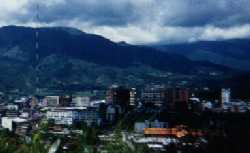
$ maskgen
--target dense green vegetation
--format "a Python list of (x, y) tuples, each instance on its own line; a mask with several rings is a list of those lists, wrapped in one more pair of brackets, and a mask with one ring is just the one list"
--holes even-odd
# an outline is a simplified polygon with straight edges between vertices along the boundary
[[(92, 153), (97, 152), (98, 138), (97, 139), (98, 129), (94, 127), (92, 128), (85, 126), (87, 125), (82, 125), (82, 134), (74, 136), (72, 137), (76, 137), (69, 140), (63, 140), (67, 143), (71, 143), (71, 146), (69, 150), (67, 151), (70, 153)], [(72, 142), (69, 142), (70, 141)]]
[(48, 152), (45, 144), (42, 137), (44, 136), (40, 133), (34, 133), (30, 142), (28, 142), (17, 136), (11, 133), (6, 130), (1, 130), (0, 133), (0, 153), (46, 153)]

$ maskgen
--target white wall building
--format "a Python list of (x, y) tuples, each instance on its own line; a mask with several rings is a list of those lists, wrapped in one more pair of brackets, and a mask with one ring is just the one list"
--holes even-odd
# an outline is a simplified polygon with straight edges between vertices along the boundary
[(14, 122), (19, 123), (28, 122), (26, 121), (28, 120), (17, 117), (2, 117), (2, 124), (1, 124), (3, 128), (5, 128), (9, 130), (9, 131), (13, 131), (13, 128)]
[(136, 104), (136, 96), (137, 92), (136, 94), (136, 88), (131, 88), (130, 91), (130, 104), (131, 106), (135, 106)]
[(24, 97), (22, 97), (19, 99), (14, 100), (15, 103), (24, 103), (28, 101), (28, 98)]
[(88, 124), (97, 123), (98, 119), (98, 112), (96, 108), (84, 107), (57, 107), (55, 108), (49, 108), (46, 115), (48, 120), (54, 120), (55, 122), (55, 124), (66, 125), (71, 125), (76, 122), (84, 122)]
[(8, 110), (12, 110), (17, 111), (18, 109), (18, 105), (10, 104), (8, 104), (7, 107)]
[(221, 94), (221, 99), (222, 105), (225, 103), (229, 103), (231, 98), (231, 90), (229, 89), (222, 89)]
[(74, 97), (72, 100), (72, 106), (75, 107), (89, 107), (91, 105), (90, 98), (91, 97)]

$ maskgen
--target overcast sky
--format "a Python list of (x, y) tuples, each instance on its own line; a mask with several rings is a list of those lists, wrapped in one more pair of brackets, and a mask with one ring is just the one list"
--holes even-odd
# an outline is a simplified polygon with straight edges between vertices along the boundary
[(75, 27), (83, 31), (102, 35), (114, 41), (126, 41), (133, 44), (152, 43), (191, 42), (201, 40), (216, 40), (238, 38), (245, 38), (250, 37), (250, 0), (0, 0), (0, 26), (11, 25), (19, 25), (32, 26), (36, 25), (34, 19), (37, 2), (40, 6), (40, 25), (49, 26), (66, 26)]

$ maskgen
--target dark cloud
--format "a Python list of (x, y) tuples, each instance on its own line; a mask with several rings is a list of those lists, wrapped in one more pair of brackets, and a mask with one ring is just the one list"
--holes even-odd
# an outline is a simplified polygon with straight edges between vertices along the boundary
[[(250, 0), (138, 0), (138, 2), (130, 0), (45, 0), (40, 3), (41, 20), (48, 23), (63, 20), (70, 20), (75, 19), (90, 22), (96, 25), (119, 25), (117, 26), (132, 24), (139, 21), (143, 21), (145, 18), (154, 22), (160, 18), (162, 24), (168, 26), (201, 26), (211, 24), (221, 26), (229, 26), (239, 24), (250, 23)], [(30, 14), (29, 13), (19, 18), (23, 21), (31, 20), (30, 19), (35, 11), (35, 2), (30, 0), (28, 7)]]
[(3, 5), (0, 8), (4, 13), (0, 14), (0, 25), (13, 24), (18, 24), (31, 25), (35, 20), (36, 5), (39, 1), (40, 9), (40, 23), (47, 25), (71, 26), (79, 28), (85, 31), (103, 35), (116, 41), (125, 40), (131, 42), (137, 42), (144, 43), (163, 41), (190, 41), (204, 39), (225, 39), (247, 37), (250, 32), (250, 0), (44, 0), (40, 1), (28, 0), (1, 0)]
[[(109, 25), (116, 26), (125, 25), (136, 20), (137, 18), (135, 11), (136, 10), (132, 4), (127, 1), (120, 1), (122, 2), (111, 0), (58, 0), (57, 2), (53, 2), (53, 0), (44, 0), (46, 1), (40, 4), (41, 23), (42, 22), (50, 23), (55, 22), (62, 20), (80, 20), (83, 22), (89, 22), (95, 25)], [(36, 5), (34, 2), (29, 4), (29, 10), (33, 10), (35, 13)], [(27, 16), (22, 17), (27, 20), (31, 17), (28, 13)]]
[(193, 26), (197, 26), (212, 25), (219, 26), (223, 27), (241, 24), (250, 23), (250, 9), (248, 9), (250, 5), (250, 0), (168, 0), (163, 3), (165, 4), (160, 9), (166, 9), (163, 13), (163, 19), (164, 25), (177, 26), (186, 26), (188, 27)]

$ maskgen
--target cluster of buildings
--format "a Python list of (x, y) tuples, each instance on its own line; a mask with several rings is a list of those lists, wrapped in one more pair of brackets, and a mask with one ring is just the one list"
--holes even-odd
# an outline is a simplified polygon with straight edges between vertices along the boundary
[(12, 103), (4, 104), (6, 103), (1, 103), (0, 106), (0, 121), (1, 125), (0, 127), (3, 128), (7, 129), (19, 135), (24, 135), (22, 136), (30, 135), (33, 131), (37, 129), (38, 121), (41, 119), (42, 115), (39, 111), (34, 110), (32, 105), (33, 101), (33, 97), (25, 98), (23, 96), (23, 98), (16, 100)]
[[(50, 96), (30, 97), (25, 97), (17, 98), (9, 102), (0, 102), (0, 118), (1, 128), (5, 128), (16, 133), (20, 134), (20, 131), (23, 131), (23, 135), (30, 133), (36, 129), (35, 123), (37, 123), (41, 120), (45, 120), (58, 126), (65, 127), (65, 126), (80, 125), (84, 123), (89, 126), (95, 125), (96, 126), (102, 126), (106, 124), (111, 124), (119, 119), (119, 115), (121, 115), (136, 105), (136, 90), (118, 86), (111, 86), (106, 92), (104, 96), (105, 98), (81, 95), (54, 95)], [(23, 127), (23, 130), (19, 129)]]
[(99, 124), (99, 111), (97, 106), (93, 105), (92, 104), (89, 97), (79, 96), (75, 97), (69, 96), (46, 96), (43, 101), (43, 111), (46, 112), (46, 116), (47, 120), (51, 120), (57, 125), (71, 125), (75, 123), (79, 123), (83, 122), (89, 125), (95, 124)]
[(230, 112), (231, 113), (244, 113), (250, 110), (250, 102), (243, 101), (238, 99), (232, 99), (231, 93), (231, 89), (227, 88), (228, 89), (225, 88), (221, 89), (220, 98), (220, 99), (214, 101), (210, 101), (202, 100), (199, 98), (192, 96), (194, 97), (189, 98), (189, 103), (195, 111), (200, 110), (198, 111), (210, 110), (215, 112), (224, 113)]
[(84, 122), (88, 125), (92, 125), (103, 126), (101, 125), (112, 123), (118, 120), (120, 115), (124, 114), (130, 109), (135, 106), (136, 102), (136, 91), (133, 87), (131, 89), (119, 86), (113, 85), (106, 91), (105, 98), (100, 100), (92, 99), (92, 97), (85, 96), (81, 97), (77, 96), (78, 97), (66, 96), (62, 97), (56, 96), (49, 96), (45, 97), (46, 108), (45, 106), (44, 110), (48, 113), (46, 113), (47, 120), (54, 120), (55, 124), (64, 125), (70, 125)]
[(1, 127), (9, 129), (11, 131), (24, 131), (21, 133), (26, 134), (36, 129), (35, 123), (39, 122), (39, 120), (44, 119), (50, 121), (56, 125), (65, 126), (70, 126), (74, 124), (80, 124), (84, 123), (89, 126), (93, 125), (102, 126), (106, 124), (111, 124), (119, 120), (120, 117), (130, 110), (140, 107), (165, 107), (169, 109), (180, 108), (187, 108), (189, 93), (187, 89), (169, 89), (164, 86), (151, 84), (146, 86), (143, 90), (139, 91), (134, 88), (130, 88), (114, 85), (110, 86), (106, 91), (104, 96), (105, 98), (77, 95), (57, 95), (34, 97), (35, 96), (17, 98), (10, 102), (1, 104), (0, 111), (1, 123)]
[[(201, 147), (202, 145), (207, 143), (207, 141), (203, 138), (206, 134), (206, 133), (200, 130), (195, 130), (191, 129), (184, 125), (178, 125), (172, 128), (168, 127), (168, 123), (166, 122), (160, 122), (156, 120), (151, 122), (150, 121), (140, 122), (135, 123), (134, 128), (134, 132), (127, 132), (123, 131), (122, 134), (122, 141), (128, 145), (132, 150), (140, 146), (147, 146), (151, 151), (152, 152), (164, 152), (168, 151), (168, 150), (171, 145), (176, 147), (176, 149), (180, 149), (183, 146), (190, 145), (188, 146), (195, 147)], [(114, 142), (115, 140), (115, 135), (111, 133), (111, 134), (104, 135), (100, 135), (99, 137), (102, 142)], [(192, 140), (184, 138), (188, 136), (192, 137)]]
[[(69, 134), (69, 128), (65, 128), (71, 126), (84, 124), (88, 126), (100, 126), (111, 125), (119, 120), (127, 114), (127, 112), (139, 112), (141, 110), (152, 113), (152, 110), (174, 113), (182, 111), (201, 111), (210, 110), (216, 112), (245, 112), (250, 110), (250, 103), (239, 101), (231, 100), (231, 89), (222, 89), (220, 93), (221, 97), (218, 101), (207, 101), (201, 100), (202, 97), (196, 97), (188, 88), (168, 88), (164, 85), (150, 84), (139, 90), (121, 86), (113, 85), (108, 88), (103, 96), (96, 97), (83, 95), (56, 95), (33, 97), (35, 96), (17, 98), (11, 102), (5, 103), (0, 103), (0, 128), (4, 128), (17, 134), (26, 136), (38, 129), (39, 122), (43, 120), (53, 124), (54, 133)], [(164, 121), (152, 120), (152, 118), (141, 122), (135, 120), (134, 127), (134, 131), (130, 133), (126, 132), (123, 132), (123, 139), (129, 146), (138, 145), (146, 145), (150, 148), (156, 151), (165, 151), (170, 144), (174, 144), (178, 145), (187, 143), (182, 141), (182, 138), (189, 135), (193, 137), (198, 138), (199, 142), (195, 142), (196, 145), (200, 143), (205, 132), (197, 130), (191, 130), (185, 126), (169, 126), (168, 122)]]
[(238, 111), (242, 112), (246, 111), (250, 108), (247, 102), (233, 102), (231, 99), (231, 93), (230, 89), (221, 89), (221, 100), (218, 102), (203, 101), (198, 98), (191, 96), (191, 92), (185, 88), (168, 88), (163, 85), (149, 84), (144, 87), (140, 92), (134, 88), (130, 88), (114, 85), (108, 88), (103, 99), (94, 98), (90, 96), (68, 95), (55, 96), (33, 97), (22, 97), (13, 101), (13, 103), (3, 104), (0, 110), (0, 114), (3, 119), (2, 126), (4, 127), (10, 117), (10, 122), (23, 122), (35, 119), (42, 116), (49, 120), (53, 120), (54, 123), (58, 125), (70, 125), (84, 122), (88, 125), (98, 125), (100, 126), (107, 123), (112, 123), (118, 120), (120, 116), (135, 108), (163, 108), (170, 111), (182, 111), (195, 108), (198, 108), (202, 110), (209, 109), (220, 111), (230, 110), (231, 111)]
[(187, 109), (189, 98), (189, 90), (184, 88), (168, 88), (163, 85), (159, 85), (151, 84), (149, 85), (148, 85), (142, 90), (141, 97), (140, 101), (142, 105), (144, 105), (164, 107), (169, 110), (176, 109)]

